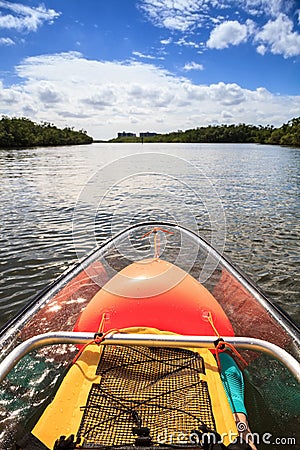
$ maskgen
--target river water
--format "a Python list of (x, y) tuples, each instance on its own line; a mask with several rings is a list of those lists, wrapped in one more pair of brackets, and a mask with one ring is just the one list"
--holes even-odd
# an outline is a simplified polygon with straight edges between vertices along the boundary
[(0, 271), (0, 327), (40, 290), (85, 253), (123, 228), (139, 221), (152, 220), (166, 220), (180, 223), (201, 233), (245, 271), (264, 291), (296, 320), (300, 321), (299, 305), (300, 279), (299, 263), (300, 215), (299, 189), (300, 151), (296, 149), (248, 144), (94, 144), (85, 146), (0, 151)]

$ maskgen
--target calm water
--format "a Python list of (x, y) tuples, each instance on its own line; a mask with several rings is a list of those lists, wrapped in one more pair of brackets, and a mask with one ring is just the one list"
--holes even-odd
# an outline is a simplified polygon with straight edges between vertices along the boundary
[(1, 269), (0, 290), (0, 325), (7, 321), (35, 294), (87, 251), (126, 226), (138, 221), (150, 219), (177, 221), (193, 229), (197, 228), (238, 265), (273, 299), (285, 309), (295, 320), (300, 321), (299, 308), (300, 275), (299, 266), (300, 211), (299, 194), (300, 151), (296, 149), (257, 145), (161, 144), (94, 144), (89, 146), (0, 151), (0, 265)]

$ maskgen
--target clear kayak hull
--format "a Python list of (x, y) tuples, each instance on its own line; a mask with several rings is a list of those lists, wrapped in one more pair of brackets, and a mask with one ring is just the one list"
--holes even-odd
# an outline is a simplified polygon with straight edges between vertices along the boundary
[[(176, 225), (156, 223), (138, 225), (126, 230), (93, 252), (77, 265), (65, 273), (35, 298), (9, 323), (0, 332), (0, 361), (4, 360), (22, 343), (44, 333), (90, 333), (137, 326), (151, 327), (189, 337), (195, 336), (215, 339), (225, 336), (237, 341), (243, 338), (266, 341), (285, 350), (299, 362), (299, 330), (289, 317), (272, 302), (239, 270), (234, 267), (231, 262), (212, 248), (210, 244), (193, 233)], [(296, 432), (298, 428), (300, 397), (297, 382), (288, 369), (268, 352), (257, 352), (253, 345), (246, 350), (241, 344), (239, 350), (248, 364), (244, 372), (245, 382), (246, 404), (252, 429), (259, 435), (261, 440), (259, 448), (286, 448), (286, 441), (296, 446)], [(57, 382), (78, 352), (78, 343), (53, 345), (37, 349), (25, 356), (10, 372), (1, 385), (0, 418), (4, 426), (0, 433), (0, 443), (6, 450), (13, 447), (14, 443), (26, 427), (30, 428), (29, 417), (41, 407), (54, 392)]]

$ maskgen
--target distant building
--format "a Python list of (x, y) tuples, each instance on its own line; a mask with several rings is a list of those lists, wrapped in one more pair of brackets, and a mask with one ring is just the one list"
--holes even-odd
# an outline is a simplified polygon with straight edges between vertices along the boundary
[(158, 134), (154, 132), (141, 132), (140, 135), (141, 138), (150, 137), (156, 136)]
[(136, 137), (136, 134), (134, 133), (128, 132), (122, 131), (124, 132), (118, 132), (118, 138), (127, 137)]

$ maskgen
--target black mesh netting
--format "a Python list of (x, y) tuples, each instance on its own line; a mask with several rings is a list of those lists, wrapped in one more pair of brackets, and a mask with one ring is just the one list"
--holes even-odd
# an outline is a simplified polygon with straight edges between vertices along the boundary
[(84, 438), (85, 446), (96, 444), (106, 446), (133, 445), (136, 437), (133, 433), (133, 427), (149, 427), (152, 443), (176, 443), (176, 440), (188, 441), (190, 433), (204, 423), (209, 428), (215, 430), (215, 423), (206, 382), (201, 379), (201, 375), (205, 372), (203, 358), (198, 354), (187, 350), (139, 347), (107, 346), (103, 351), (96, 373), (101, 376), (100, 383), (92, 385), (78, 432), (78, 436)]

